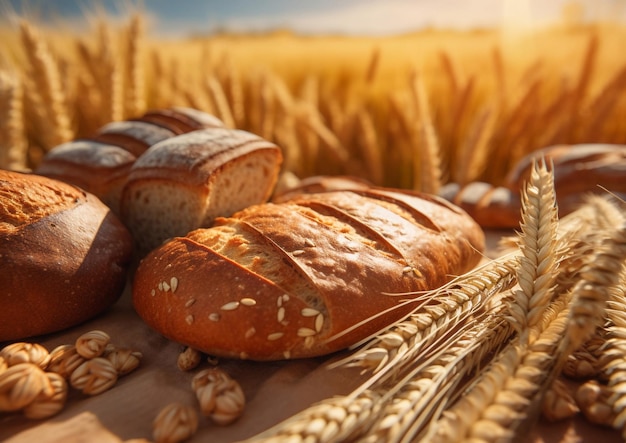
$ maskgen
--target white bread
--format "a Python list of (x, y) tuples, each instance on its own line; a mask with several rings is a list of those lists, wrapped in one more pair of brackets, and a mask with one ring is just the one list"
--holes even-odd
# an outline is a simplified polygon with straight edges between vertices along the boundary
[(153, 146), (137, 160), (131, 169), (122, 196), (122, 218), (133, 234), (140, 253), (145, 253), (172, 237), (185, 235), (193, 229), (210, 226), (217, 216), (227, 216), (248, 206), (266, 201), (271, 194), (276, 183), (282, 161), (281, 151), (276, 145), (246, 131), (217, 128), (208, 128), (177, 136)]
[(104, 311), (119, 298), (126, 283), (126, 276), (132, 253), (132, 241), (129, 232), (107, 207), (95, 197), (74, 186), (42, 176), (0, 170), (0, 254), (2, 261), (0, 268), (0, 279), (2, 286), (0, 293), (0, 341), (16, 340), (60, 330), (78, 324)]
[(184, 237), (174, 238), (147, 255), (137, 268), (133, 286), (133, 302), (136, 310), (146, 323), (168, 338), (212, 355), (259, 360), (270, 360), (319, 356), (348, 347), (407, 314), (415, 305), (401, 301), (419, 299), (419, 295), (407, 295), (409, 291), (422, 291), (438, 287), (453, 277), (469, 270), (479, 262), (484, 244), (483, 231), (469, 216), (443, 199), (414, 193), (373, 188), (357, 190), (294, 195), (281, 203), (268, 203), (250, 207), (227, 218), (218, 218), (212, 228), (195, 230)]

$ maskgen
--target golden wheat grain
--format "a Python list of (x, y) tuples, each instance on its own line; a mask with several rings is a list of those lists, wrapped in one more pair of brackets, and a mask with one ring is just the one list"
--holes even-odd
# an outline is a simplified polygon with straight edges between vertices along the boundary
[(109, 122), (122, 120), (124, 109), (122, 68), (118, 54), (112, 42), (115, 42), (114, 32), (107, 22), (101, 21), (98, 25), (98, 45), (97, 58), (96, 62), (97, 66), (95, 69), (97, 73), (96, 80), (99, 86), (101, 98), (101, 125)]
[(208, 91), (209, 91), (218, 116), (223, 122), (226, 127), (231, 128), (235, 128), (236, 124), (227, 98), (222, 86), (218, 79), (212, 75), (208, 75), (205, 80)]
[(522, 344), (534, 340), (528, 335), (533, 333), (552, 297), (557, 272), (558, 262), (555, 256), (557, 249), (557, 239), (558, 219), (553, 175), (548, 170), (545, 159), (533, 165), (529, 181), (524, 188), (522, 195), (522, 211), (521, 232), (519, 236), (519, 247), (523, 255), (520, 259), (520, 266), (517, 277), (520, 289), (515, 292), (514, 303), (510, 305), (510, 315), (521, 336), (520, 340)]
[(330, 443), (344, 441), (351, 441), (355, 431), (366, 429), (371, 418), (379, 413), (378, 395), (369, 391), (361, 392), (358, 397), (341, 397), (331, 398), (320, 402), (291, 417), (284, 422), (252, 438), (244, 441), (251, 443), (279, 443), (288, 441), (293, 443), (306, 442)]
[(419, 179), (419, 185), (413, 188), (429, 193), (434, 194), (439, 192), (443, 175), (441, 163), (441, 150), (429, 103), (425, 86), (421, 77), (415, 70), (411, 74), (411, 87), (412, 95), (419, 119), (419, 153), (420, 159), (418, 171), (413, 172)]
[(381, 185), (384, 183), (384, 164), (382, 156), (382, 150), (380, 146), (373, 120), (370, 113), (363, 110), (357, 113), (358, 131), (358, 139), (364, 161), (365, 168), (367, 172), (366, 177), (373, 183)]
[(589, 40), (586, 52), (584, 56), (580, 72), (578, 76), (578, 80), (572, 92), (572, 97), (569, 112), (570, 117), (569, 120), (568, 132), (569, 134), (568, 141), (572, 143), (578, 141), (577, 135), (578, 131), (577, 126), (581, 120), (580, 120), (583, 103), (591, 84), (593, 72), (596, 62), (597, 55), (599, 48), (599, 40), (597, 34), (592, 34)]
[(0, 70), (0, 168), (12, 170), (27, 170), (28, 152), (24, 136), (24, 111), (22, 98), (23, 90), (19, 77), (13, 72)]
[(131, 17), (127, 30), (125, 60), (125, 85), (124, 92), (125, 102), (124, 117), (129, 118), (136, 117), (144, 113), (146, 109), (145, 86), (145, 74), (143, 71), (145, 65), (143, 58), (144, 54), (143, 31), (144, 26), (143, 17), (139, 14), (135, 14)]
[(388, 376), (393, 375), (400, 364), (412, 361), (422, 351), (457, 325), (469, 320), (474, 314), (482, 308), (486, 300), (498, 293), (511, 287), (515, 281), (515, 266), (517, 262), (517, 255), (511, 254), (494, 260), (467, 274), (459, 277), (440, 288), (424, 295), (420, 300), (412, 313), (406, 319), (395, 323), (385, 330), (368, 340), (347, 358), (337, 363), (337, 365), (359, 366), (373, 370), (381, 380)]
[(608, 232), (606, 237), (595, 252), (594, 256), (581, 272), (581, 278), (573, 290), (573, 297), (572, 314), (567, 337), (569, 341), (570, 353), (592, 337), (597, 327), (602, 326), (605, 319), (605, 307), (611, 288), (617, 285), (626, 255), (626, 222), (612, 232)]
[(20, 20), (19, 25), (22, 42), (29, 65), (29, 72), (27, 88), (29, 97), (33, 103), (31, 110), (37, 110), (35, 115), (38, 140), (44, 150), (48, 150), (57, 145), (72, 139), (73, 135), (67, 101), (62, 85), (58, 64), (45, 41), (31, 24), (24, 20)]

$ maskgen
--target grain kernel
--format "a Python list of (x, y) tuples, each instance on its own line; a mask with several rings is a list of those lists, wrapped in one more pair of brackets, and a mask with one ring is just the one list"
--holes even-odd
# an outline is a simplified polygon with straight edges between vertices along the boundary
[(178, 286), (178, 281), (177, 277), (172, 277), (170, 280), (170, 284), (172, 293), (173, 293), (177, 290)]
[(235, 301), (224, 304), (220, 309), (222, 310), (227, 311), (235, 310), (238, 307), (240, 303), (238, 301)]

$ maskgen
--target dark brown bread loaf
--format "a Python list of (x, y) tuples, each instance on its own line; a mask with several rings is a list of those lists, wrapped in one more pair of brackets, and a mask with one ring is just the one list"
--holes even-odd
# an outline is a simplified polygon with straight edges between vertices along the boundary
[(76, 187), (41, 176), (0, 170), (0, 254), (2, 261), (0, 268), (0, 279), (2, 286), (0, 293), (0, 341), (15, 340), (60, 330), (80, 323), (100, 313), (114, 303), (120, 296), (126, 283), (126, 275), (132, 252), (132, 244), (129, 232), (106, 206), (97, 198)]
[(419, 295), (405, 294), (432, 289), (469, 270), (479, 262), (485, 238), (479, 226), (465, 213), (439, 197), (376, 188), (355, 190), (294, 195), (283, 202), (252, 206), (228, 218), (219, 218), (212, 228), (195, 230), (185, 237), (175, 238), (150, 253), (140, 264), (135, 276), (133, 291), (134, 306), (145, 322), (166, 337), (213, 355), (260, 360), (271, 360), (318, 356), (343, 349), (363, 339), (405, 315), (415, 306), (406, 299), (419, 299)]
[(482, 182), (474, 182), (463, 186), (453, 183), (443, 186), (440, 195), (464, 209), (482, 226), (488, 228), (518, 228), (521, 217), (521, 192), (530, 175), (533, 162), (545, 158), (549, 166), (554, 172), (554, 181), (560, 217), (568, 214), (578, 208), (587, 194), (603, 194), (612, 193), (622, 199), (626, 198), (626, 145), (594, 144), (582, 144), (578, 145), (558, 145), (535, 151), (522, 158), (508, 174), (502, 186), (496, 186)]

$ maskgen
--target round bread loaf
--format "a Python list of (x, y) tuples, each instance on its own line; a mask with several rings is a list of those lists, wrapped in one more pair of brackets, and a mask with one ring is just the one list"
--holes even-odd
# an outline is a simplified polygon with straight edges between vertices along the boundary
[(427, 195), (376, 188), (294, 195), (279, 203), (268, 203), (249, 207), (228, 218), (218, 218), (211, 228), (195, 230), (186, 236), (172, 239), (147, 255), (136, 270), (133, 289), (133, 305), (145, 322), (167, 338), (213, 355), (260, 360), (313, 357), (338, 351), (358, 342), (406, 315), (416, 304), (403, 301), (419, 300), (423, 291), (436, 288), (458, 275), (467, 272), (480, 261), (484, 242), (483, 230), (465, 213), (442, 199)]
[(74, 186), (42, 176), (0, 170), (0, 254), (2, 261), (0, 276), (2, 287), (0, 294), (0, 341), (15, 340), (56, 331), (78, 324), (102, 312), (116, 301), (122, 293), (132, 252), (132, 240), (128, 231), (107, 206), (94, 196)]

